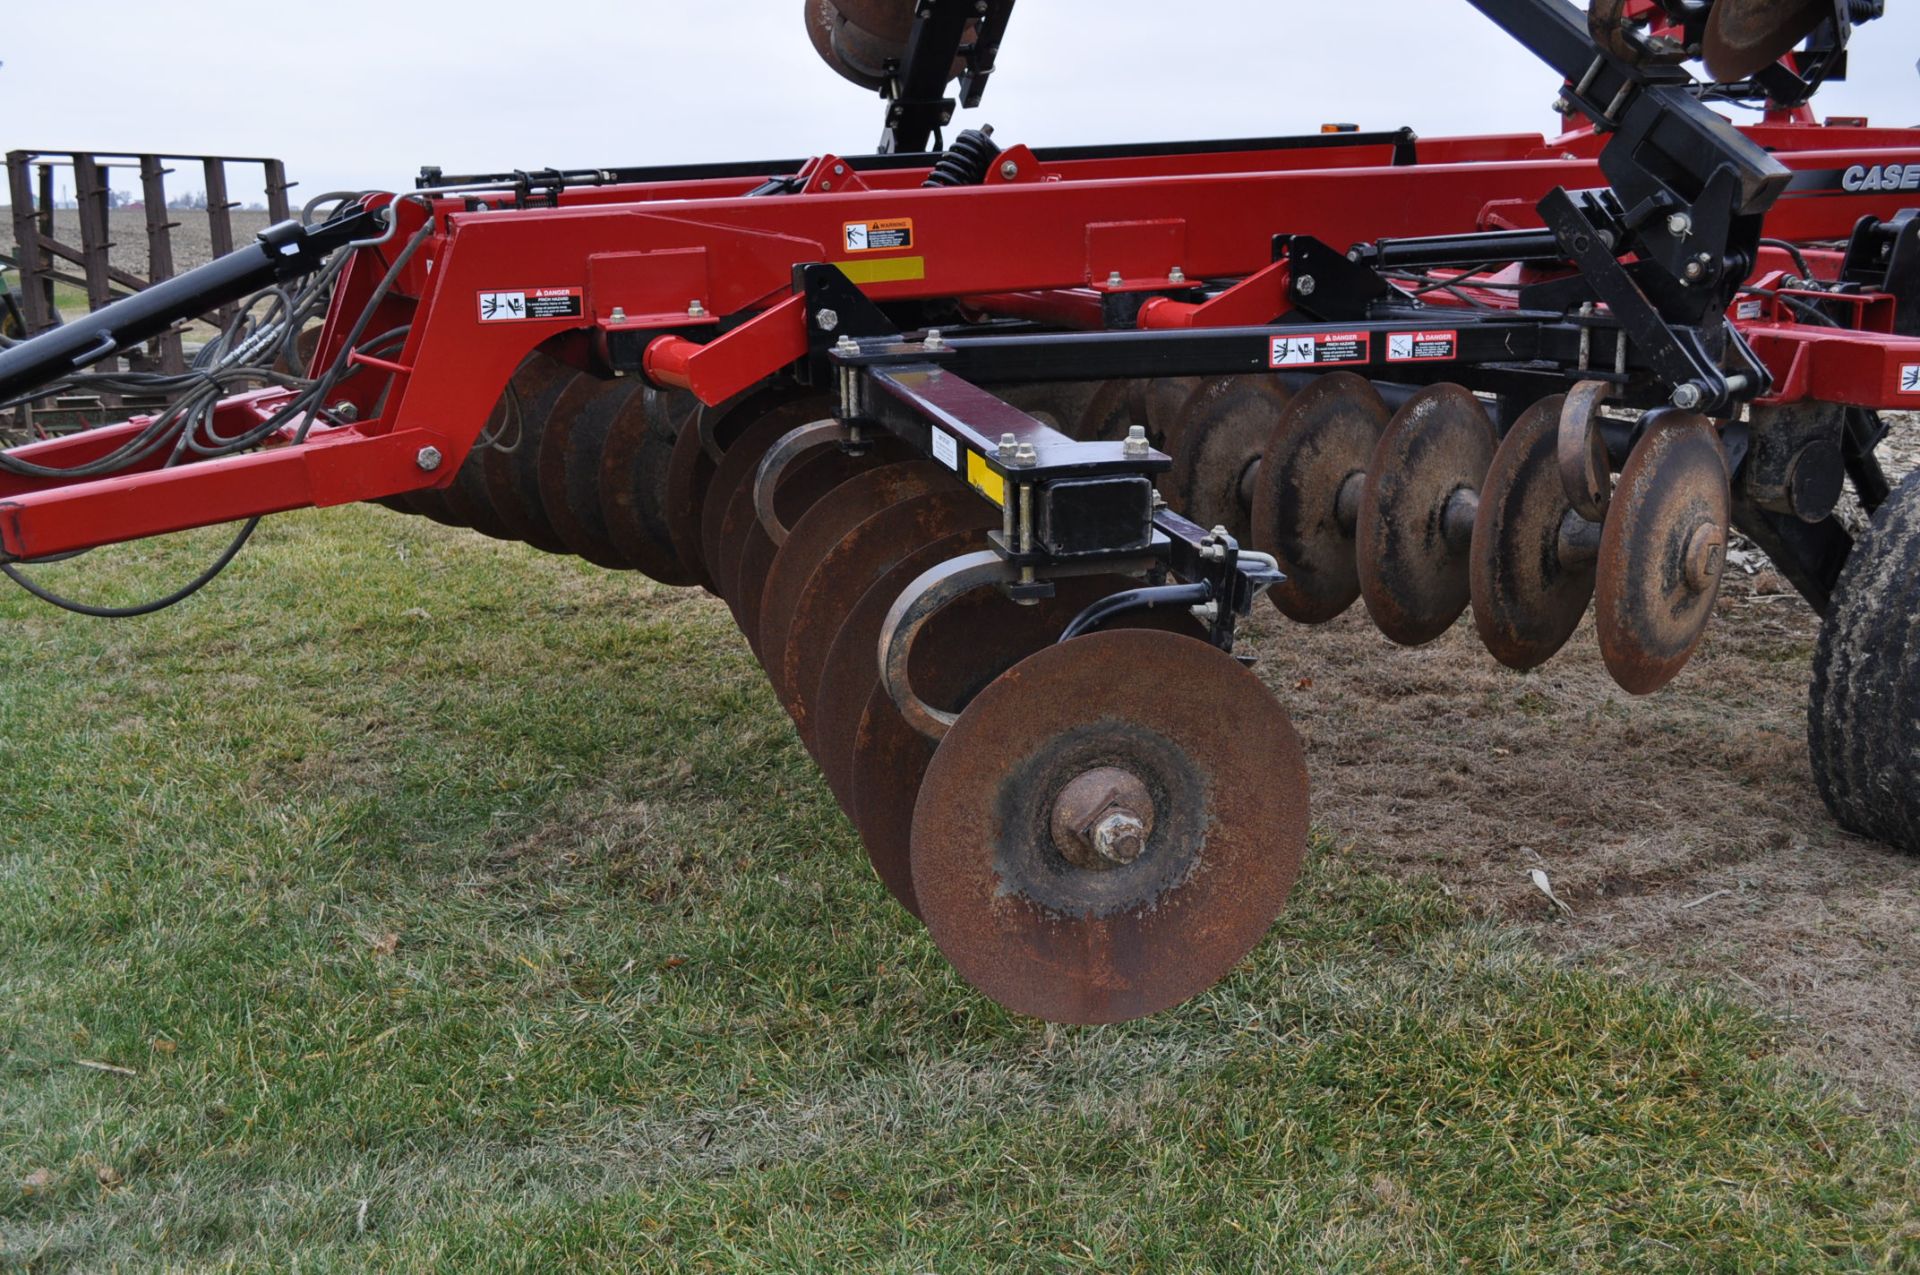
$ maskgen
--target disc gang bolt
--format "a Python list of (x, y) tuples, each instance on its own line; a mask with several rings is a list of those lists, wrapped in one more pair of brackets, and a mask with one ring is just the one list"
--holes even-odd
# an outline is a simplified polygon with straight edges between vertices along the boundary
[(1032, 443), (1019, 443), (1016, 448), (1011, 462), (1014, 466), (1022, 469), (1035, 467), (1038, 463), (1037, 449)]
[(1145, 784), (1131, 772), (1115, 767), (1102, 767), (1079, 774), (1059, 792), (1050, 815), (1050, 827), (1056, 849), (1070, 862), (1082, 868), (1102, 870), (1129, 865), (1140, 859), (1147, 850), (1155, 819), (1153, 799)]
[(1136, 425), (1131, 427), (1123, 446), (1123, 453), (1127, 458), (1134, 459), (1146, 458), (1150, 453), (1150, 446), (1145, 426)]
[(998, 456), (1001, 461), (1011, 463), (1016, 457), (1018, 450), (1018, 440), (1015, 434), (1009, 432), (1002, 435), (998, 445)]
[(855, 356), (861, 352), (859, 344), (850, 336), (842, 335), (836, 343), (835, 352), (845, 356)]
[(1685, 550), (1684, 569), (1688, 584), (1696, 592), (1703, 592), (1721, 576), (1725, 561), (1726, 537), (1720, 527), (1710, 523), (1702, 523), (1690, 536)]
[(436, 447), (428, 446), (420, 449), (416, 456), (416, 462), (421, 471), (432, 472), (439, 468), (443, 459), (442, 454)]

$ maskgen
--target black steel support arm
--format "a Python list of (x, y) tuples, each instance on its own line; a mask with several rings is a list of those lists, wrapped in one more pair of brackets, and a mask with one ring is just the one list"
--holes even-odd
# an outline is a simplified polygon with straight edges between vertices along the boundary
[(288, 221), (263, 230), (255, 243), (0, 352), (0, 402), (31, 391), (163, 333), (177, 322), (194, 318), (237, 301), (269, 285), (306, 275), (319, 268), (336, 249), (378, 232), (384, 213), (359, 211), (311, 227)]

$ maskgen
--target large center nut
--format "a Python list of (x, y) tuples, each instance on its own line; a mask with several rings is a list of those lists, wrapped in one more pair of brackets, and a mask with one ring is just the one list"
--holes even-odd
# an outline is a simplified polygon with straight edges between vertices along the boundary
[(1155, 824), (1154, 802), (1146, 785), (1129, 771), (1114, 767), (1103, 767), (1083, 772), (1064, 787), (1054, 802), (1050, 820), (1053, 843), (1064, 858), (1080, 868), (1104, 871), (1134, 863), (1146, 852)]

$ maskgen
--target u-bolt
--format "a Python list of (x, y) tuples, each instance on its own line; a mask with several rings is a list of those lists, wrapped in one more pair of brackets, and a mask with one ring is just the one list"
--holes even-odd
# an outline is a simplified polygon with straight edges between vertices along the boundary
[(977, 589), (1011, 583), (1018, 578), (1018, 571), (992, 551), (980, 551), (950, 560), (926, 571), (904, 590), (888, 613), (877, 646), (883, 686), (909, 726), (937, 744), (958, 719), (958, 715), (934, 708), (919, 698), (910, 684), (909, 663), (913, 642), (933, 616), (958, 598)]
[(775, 506), (775, 496), (786, 468), (801, 454), (820, 445), (846, 442), (850, 436), (848, 428), (837, 420), (829, 419), (798, 428), (783, 436), (762, 458), (754, 480), (754, 505), (759, 522), (776, 547), (783, 545), (790, 530), (780, 521)]

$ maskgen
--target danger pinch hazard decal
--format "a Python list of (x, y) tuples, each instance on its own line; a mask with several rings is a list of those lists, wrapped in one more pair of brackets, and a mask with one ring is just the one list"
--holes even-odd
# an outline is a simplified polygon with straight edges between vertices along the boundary
[(845, 223), (843, 227), (844, 249), (850, 253), (898, 251), (912, 248), (915, 242), (913, 220), (906, 218), (888, 219)]
[(1449, 330), (1389, 334), (1387, 341), (1387, 357), (1390, 362), (1451, 361), (1458, 356), (1458, 331)]
[(1904, 394), (1911, 394), (1920, 395), (1920, 364), (1902, 365), (1900, 376), (1900, 391)]
[(483, 291), (478, 294), (480, 321), (495, 322), (580, 318), (584, 312), (584, 289), (574, 288), (542, 288)]
[(1365, 364), (1371, 360), (1371, 333), (1357, 333), (1327, 333), (1272, 337), (1271, 343), (1270, 367), (1334, 366)]

